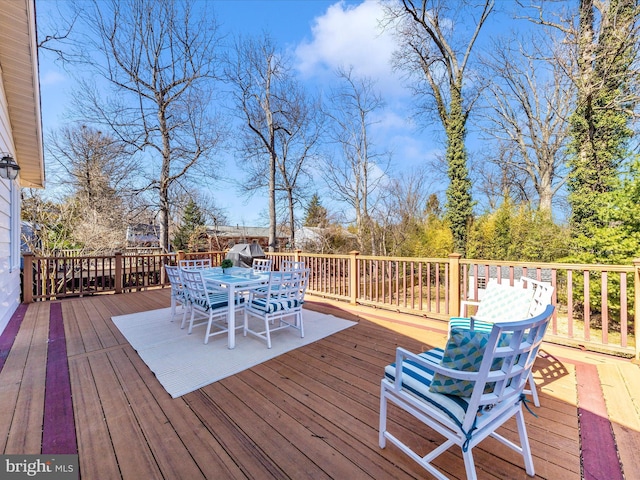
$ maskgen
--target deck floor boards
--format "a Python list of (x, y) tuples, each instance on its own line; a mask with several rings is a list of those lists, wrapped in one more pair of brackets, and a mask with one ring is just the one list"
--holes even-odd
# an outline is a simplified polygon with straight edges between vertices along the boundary
[[(411, 479), (431, 478), (422, 468), (392, 445), (380, 450), (378, 443), (379, 388), (384, 366), (394, 361), (395, 350), (399, 345), (415, 352), (445, 344), (447, 326), (439, 321), (311, 298), (306, 307), (357, 321), (357, 325), (173, 400), (111, 321), (110, 317), (170, 306), (168, 288), (141, 292), (61, 300), (80, 468), (83, 479), (273, 479)], [(538, 479), (581, 479), (581, 444), (578, 414), (579, 402), (575, 366), (587, 364), (596, 367), (625, 474), (638, 471), (637, 451), (640, 445), (638, 388), (640, 384), (639, 366), (620, 359), (544, 344), (534, 372), (542, 407), (532, 409), (539, 418), (524, 412)], [(40, 453), (45, 395), (45, 382), (50, 302), (31, 303), (0, 373), (0, 443), (3, 453)], [(490, 438), (473, 450), (480, 479), (526, 478), (520, 456)], [(406, 413), (390, 405), (389, 421), (396, 433), (425, 455), (441, 437)], [(436, 460), (436, 465), (452, 478), (465, 478), (461, 454), (453, 447)], [(506, 438), (517, 438), (513, 418), (502, 430)]]

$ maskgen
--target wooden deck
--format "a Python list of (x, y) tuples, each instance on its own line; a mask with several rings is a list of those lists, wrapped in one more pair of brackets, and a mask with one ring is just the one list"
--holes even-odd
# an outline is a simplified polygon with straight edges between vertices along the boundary
[[(408, 479), (431, 478), (423, 469), (391, 445), (384, 450), (377, 447), (379, 384), (385, 364), (392, 362), (396, 346), (416, 351), (444, 344), (446, 334), (443, 322), (309, 298), (308, 307), (359, 321), (355, 326), (176, 399), (170, 397), (110, 320), (113, 316), (169, 306), (168, 289), (22, 305), (0, 339), (0, 440), (4, 454), (78, 453), (82, 479), (270, 479)], [(544, 344), (535, 370), (542, 406), (525, 415), (538, 479), (637, 479), (640, 466), (640, 368), (627, 360)], [(474, 450), (479, 479), (527, 479), (519, 457), (490, 438)], [(437, 435), (394, 408), (390, 414), (397, 431), (414, 444), (428, 449)], [(439, 458), (438, 464), (451, 478), (465, 478), (460, 452), (453, 449)], [(514, 438), (514, 423), (502, 430)]]

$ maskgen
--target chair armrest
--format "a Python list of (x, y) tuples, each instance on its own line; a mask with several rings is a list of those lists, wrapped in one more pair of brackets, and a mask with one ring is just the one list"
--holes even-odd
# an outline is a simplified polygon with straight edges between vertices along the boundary
[(394, 389), (399, 390), (402, 385), (402, 364), (404, 360), (409, 360), (423, 367), (431, 370), (435, 373), (439, 373), (455, 379), (476, 381), (479, 374), (479, 372), (475, 372), (463, 371), (444, 367), (439, 363), (425, 358), (411, 352), (399, 346), (396, 350), (395, 372)]

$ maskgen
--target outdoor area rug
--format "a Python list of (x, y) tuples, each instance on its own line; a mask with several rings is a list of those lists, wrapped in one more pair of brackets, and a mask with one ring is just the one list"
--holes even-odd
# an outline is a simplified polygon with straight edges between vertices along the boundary
[[(175, 320), (171, 322), (170, 308), (112, 317), (115, 324), (171, 396), (175, 398), (239, 372), (294, 349), (311, 343), (354, 325), (354, 322), (308, 310), (303, 310), (305, 337), (300, 339), (300, 332), (295, 329), (286, 329), (272, 333), (272, 348), (268, 349), (265, 341), (249, 335), (243, 337), (242, 329), (236, 330), (236, 347), (232, 350), (227, 348), (227, 333), (209, 339), (209, 343), (204, 345), (204, 335), (206, 324), (194, 328), (191, 335), (187, 334), (188, 325), (183, 329), (179, 329), (182, 318), (180, 307)], [(235, 325), (242, 325), (242, 314), (238, 313)]]

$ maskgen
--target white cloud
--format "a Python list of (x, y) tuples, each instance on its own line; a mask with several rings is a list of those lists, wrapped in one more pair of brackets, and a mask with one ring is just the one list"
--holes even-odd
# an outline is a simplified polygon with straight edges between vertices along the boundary
[(40, 76), (40, 82), (41, 86), (47, 86), (54, 85), (66, 82), (67, 80), (66, 76), (65, 76), (58, 71), (53, 70), (49, 70)]
[(312, 28), (312, 40), (300, 44), (296, 50), (299, 71), (306, 78), (330, 76), (338, 67), (353, 67), (355, 75), (370, 77), (378, 82), (378, 88), (386, 94), (400, 95), (404, 93), (397, 77), (391, 70), (391, 56), (396, 47), (393, 35), (388, 31), (383, 31), (380, 25), (383, 15), (382, 6), (375, 0), (367, 0), (357, 5), (348, 5), (343, 2), (336, 3), (328, 8), (324, 15), (316, 18)]

